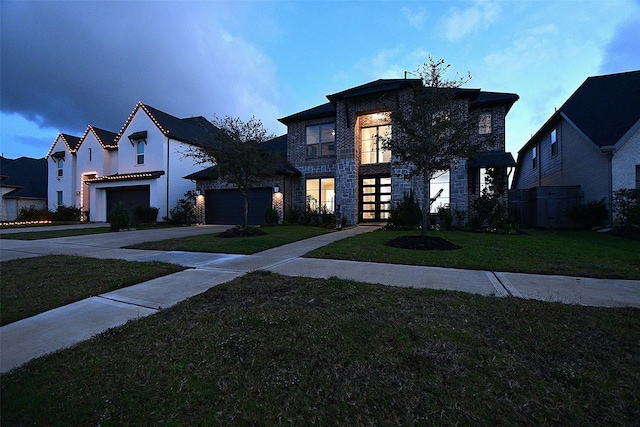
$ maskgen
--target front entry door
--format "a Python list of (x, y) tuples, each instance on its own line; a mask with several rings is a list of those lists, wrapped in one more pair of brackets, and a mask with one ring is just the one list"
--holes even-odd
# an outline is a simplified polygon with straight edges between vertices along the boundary
[(391, 208), (391, 178), (388, 176), (378, 176), (374, 177), (363, 177), (360, 181), (360, 221), (384, 221), (388, 220)]

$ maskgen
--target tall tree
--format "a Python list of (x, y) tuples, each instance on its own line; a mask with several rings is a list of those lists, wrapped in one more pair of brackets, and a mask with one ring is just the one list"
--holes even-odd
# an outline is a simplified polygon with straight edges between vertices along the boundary
[(253, 117), (246, 122), (239, 118), (234, 118), (227, 116), (222, 119), (215, 118), (214, 123), (221, 131), (212, 136), (212, 143), (191, 147), (185, 156), (194, 158), (199, 164), (215, 164), (217, 168), (218, 178), (240, 191), (244, 201), (243, 226), (246, 230), (248, 224), (249, 198), (250, 191), (265, 179), (275, 174), (279, 163), (279, 156), (265, 147), (263, 143), (275, 137), (266, 131), (261, 121)]
[(478, 116), (470, 113), (467, 100), (460, 97), (459, 88), (470, 80), (470, 75), (452, 80), (445, 79), (444, 75), (450, 66), (441, 59), (436, 61), (430, 56), (428, 62), (422, 65), (416, 72), (421, 81), (416, 87), (406, 102), (401, 103), (400, 107), (391, 113), (392, 133), (386, 137), (380, 137), (383, 149), (391, 151), (395, 161), (406, 166), (409, 171), (403, 178), (422, 177), (423, 189), (422, 212), (422, 237), (426, 236), (429, 225), (429, 215), (431, 202), (430, 181), (439, 174), (450, 169), (453, 163), (472, 155), (480, 149), (482, 142), (477, 136), (478, 128)]

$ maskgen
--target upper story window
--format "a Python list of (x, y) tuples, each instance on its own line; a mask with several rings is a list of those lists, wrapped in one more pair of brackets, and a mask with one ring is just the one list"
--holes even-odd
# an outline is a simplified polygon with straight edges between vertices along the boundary
[(557, 129), (553, 129), (550, 134), (551, 154), (553, 156), (557, 156), (558, 152)]
[(532, 150), (532, 167), (535, 169), (537, 166), (537, 147), (533, 147)]
[(307, 158), (311, 158), (331, 156), (335, 156), (335, 123), (328, 123), (309, 126), (306, 127), (306, 140)]
[(492, 134), (492, 113), (490, 112), (484, 112), (480, 114), (479, 121), (479, 126), (478, 130), (480, 135)]
[(144, 157), (145, 147), (146, 141), (142, 140), (138, 140), (137, 142), (136, 140), (136, 164), (141, 165), (145, 164), (144, 163)]
[(62, 177), (64, 172), (64, 157), (63, 159), (62, 157), (57, 159), (57, 177)]
[(391, 133), (391, 125), (378, 125), (380, 126), (367, 127), (361, 129), (361, 139), (362, 143), (361, 156), (361, 164), (387, 163), (391, 161), (391, 152), (382, 148), (382, 139), (390, 137)]
[(92, 161), (92, 148), (88, 148), (88, 162), (91, 163)]

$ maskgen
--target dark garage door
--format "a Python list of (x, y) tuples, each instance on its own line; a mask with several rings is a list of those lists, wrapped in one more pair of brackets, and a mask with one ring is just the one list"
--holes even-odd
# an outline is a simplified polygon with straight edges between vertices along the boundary
[(128, 211), (130, 219), (133, 220), (133, 214), (132, 209), (137, 206), (150, 207), (150, 188), (147, 184), (142, 186), (120, 187), (107, 189), (107, 214), (121, 201), (123, 202)]
[[(243, 223), (243, 218), (244, 204), (242, 194), (237, 190), (207, 190), (205, 193), (205, 222), (208, 224), (228, 224), (235, 225)], [(249, 194), (249, 204), (248, 223), (253, 225), (265, 223), (265, 213), (266, 207), (271, 205), (272, 197), (272, 188), (263, 188), (253, 189)]]

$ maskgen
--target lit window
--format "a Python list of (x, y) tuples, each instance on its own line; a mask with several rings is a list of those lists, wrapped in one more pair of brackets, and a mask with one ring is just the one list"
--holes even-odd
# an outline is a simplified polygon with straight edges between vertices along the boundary
[(551, 148), (551, 155), (555, 157), (558, 153), (557, 133), (557, 129), (553, 129), (551, 132), (550, 136)]
[(532, 149), (532, 167), (535, 169), (537, 166), (537, 149), (538, 148), (534, 147)]
[(479, 121), (479, 133), (480, 135), (491, 134), (492, 132), (492, 113), (490, 112), (485, 112), (480, 114)]
[(308, 211), (315, 212), (324, 209), (330, 213), (334, 213), (335, 195), (334, 178), (318, 178), (314, 179), (306, 179), (306, 206)]
[(59, 206), (63, 206), (63, 191), (57, 191), (57, 205)]
[(306, 129), (306, 135), (307, 157), (309, 158), (331, 156), (335, 155), (335, 123), (327, 123), (318, 125), (308, 126)]
[(58, 177), (62, 177), (63, 176), (64, 162), (64, 158), (59, 158), (57, 161), (57, 175)]
[(430, 207), (430, 213), (437, 213), (440, 207), (448, 207), (450, 203), (450, 172), (447, 170), (436, 174), (430, 181), (430, 197), (432, 201)]
[(389, 138), (391, 134), (391, 125), (383, 125), (379, 126), (367, 127), (361, 129), (361, 149), (361, 164), (387, 163), (391, 161), (391, 152), (382, 148), (382, 142), (385, 138)]
[(138, 140), (136, 143), (136, 164), (140, 165), (144, 164), (144, 159), (145, 141), (143, 140)]

